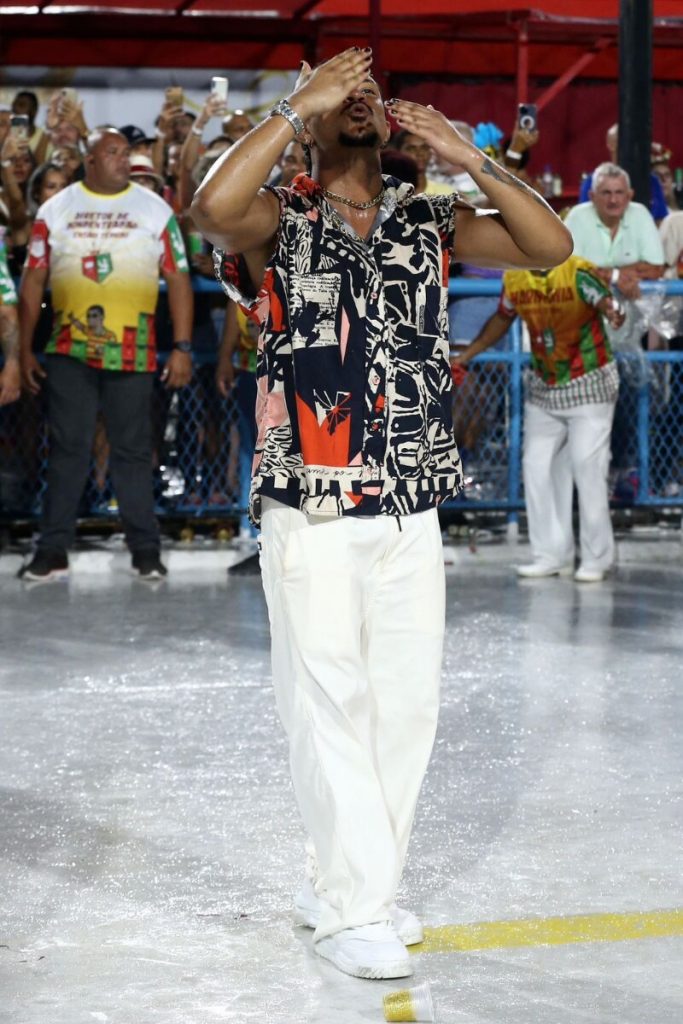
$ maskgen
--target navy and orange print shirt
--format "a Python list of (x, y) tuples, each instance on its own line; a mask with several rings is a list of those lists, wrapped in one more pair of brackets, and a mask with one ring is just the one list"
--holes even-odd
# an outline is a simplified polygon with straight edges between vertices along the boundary
[(301, 174), (289, 188), (274, 188), (281, 212), (277, 243), (258, 294), (254, 297), (240, 257), (216, 251), (217, 274), (227, 292), (259, 325), (256, 414), (258, 433), (253, 472), (251, 515), (256, 523), (260, 518), (260, 498), (267, 497), (314, 515), (400, 515), (421, 512), (457, 494), (462, 485), (461, 465), (454, 439), (446, 305), (449, 263), (453, 246), (456, 197), (415, 195), (411, 186), (385, 178), (386, 191), (372, 231), (365, 241), (347, 228), (313, 179)]

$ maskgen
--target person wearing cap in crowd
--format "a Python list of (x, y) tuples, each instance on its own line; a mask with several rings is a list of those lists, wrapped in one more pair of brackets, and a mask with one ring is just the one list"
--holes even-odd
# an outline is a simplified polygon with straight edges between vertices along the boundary
[(152, 149), (156, 140), (155, 136), (150, 136), (137, 126), (133, 125), (126, 125), (117, 130), (124, 136), (128, 143), (130, 148), (130, 154), (131, 162), (137, 155), (143, 155), (152, 160)]
[[(273, 677), (279, 711), (290, 740), (290, 764), (299, 805), (315, 851), (309, 877), (296, 903), (297, 921), (314, 929), (314, 951), (348, 974), (366, 978), (405, 977), (413, 972), (405, 944), (421, 940), (421, 922), (394, 904), (419, 793), (435, 736), (445, 616), (444, 561), (437, 506), (461, 490), (462, 473), (452, 428), (446, 289), (450, 256), (523, 267), (553, 266), (570, 256), (571, 238), (559, 219), (539, 196), (461, 137), (440, 112), (409, 101), (387, 100), (386, 111), (404, 129), (442, 157), (466, 167), (500, 213), (479, 213), (453, 195), (425, 196), (381, 173), (380, 151), (391, 133), (380, 90), (371, 74), (372, 52), (354, 46), (313, 69), (304, 63), (295, 90), (218, 160), (196, 192), (191, 216), (216, 248), (216, 264), (227, 293), (257, 320), (257, 441), (251, 499), (252, 519), (261, 523), (262, 571), (271, 624)], [(297, 136), (311, 148), (312, 174), (297, 176), (289, 188), (261, 187), (284, 148)]]
[(149, 157), (141, 153), (131, 157), (130, 178), (131, 181), (158, 194), (161, 194), (164, 182), (162, 176), (156, 172), (153, 162)]

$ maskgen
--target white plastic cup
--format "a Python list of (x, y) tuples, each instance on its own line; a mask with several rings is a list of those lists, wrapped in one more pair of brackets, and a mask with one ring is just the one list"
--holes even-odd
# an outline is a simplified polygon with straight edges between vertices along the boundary
[(425, 981), (409, 989), (396, 991), (385, 995), (383, 999), (385, 1019), (389, 1022), (434, 1022), (434, 1009), (429, 984)]

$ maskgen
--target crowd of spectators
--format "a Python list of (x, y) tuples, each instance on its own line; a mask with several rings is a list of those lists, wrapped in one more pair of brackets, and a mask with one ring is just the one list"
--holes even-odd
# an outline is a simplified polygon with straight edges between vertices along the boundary
[[(159, 197), (178, 222), (192, 274), (213, 279), (211, 248), (196, 231), (187, 214), (195, 190), (223, 152), (254, 126), (247, 112), (228, 109), (221, 97), (210, 92), (196, 114), (184, 108), (181, 88), (169, 87), (162, 98), (154, 125), (92, 125), (74, 89), (56, 90), (41, 113), (36, 94), (25, 89), (16, 93), (10, 107), (0, 107), (0, 271), (4, 282), (0, 304), (4, 351), (11, 356), (13, 284), (24, 273), (35, 219), (44, 204), (73, 184), (87, 178), (93, 133), (115, 132), (128, 156), (127, 180)], [(668, 146), (653, 142), (650, 208), (634, 202), (628, 175), (616, 162), (618, 126), (613, 124), (606, 133), (607, 162), (594, 153), (595, 169), (576, 184), (579, 203), (570, 209), (566, 196), (552, 197), (574, 235), (576, 254), (594, 263), (602, 280), (625, 303), (637, 300), (642, 279), (683, 276), (683, 189), (678, 188)], [(222, 449), (231, 453), (221, 479), (212, 478), (210, 489), (196, 495), (197, 502), (246, 507), (249, 455), (254, 439), (248, 410), (254, 399), (255, 344), (247, 321), (229, 308), (220, 292), (196, 292), (191, 342), (195, 351), (206, 354), (205, 366), (194, 373), (204, 409), (204, 422), (199, 429), (206, 461)], [(384, 169), (430, 195), (456, 192), (477, 207), (486, 201), (462, 167), (439, 165), (424, 140), (405, 131), (396, 132), (382, 157)], [(493, 125), (472, 126), (458, 120), (453, 124), (506, 168), (547, 194), (546, 183), (530, 172), (539, 130), (512, 123), (508, 134)], [(455, 428), (467, 456), (486, 424), (482, 413), (491, 384), (486, 366), (473, 372), (456, 372)], [(496, 309), (497, 299), (473, 297), (452, 301), (449, 312), (451, 341), (455, 362)], [(273, 169), (268, 184), (286, 186), (307, 167), (305, 147), (294, 140)], [(168, 298), (161, 297), (157, 314), (157, 342), (160, 350), (173, 348)], [(17, 380), (8, 357), (0, 376), (0, 404), (17, 399)], [(100, 479), (105, 476), (111, 453), (100, 418), (95, 439)], [(39, 353), (53, 332), (48, 312), (37, 313), (34, 344)], [(501, 272), (461, 265), (453, 272), (468, 278), (499, 277)], [(185, 490), (190, 499), (199, 486), (196, 464), (186, 471)], [(91, 330), (90, 320), (71, 318), (74, 329)], [(663, 344), (654, 328), (648, 332), (648, 345)], [(228, 421), (220, 407), (226, 400), (236, 412)], [(678, 335), (665, 340), (675, 348), (680, 342)], [(97, 315), (91, 306), (87, 318)], [(250, 530), (243, 516), (242, 529)]]

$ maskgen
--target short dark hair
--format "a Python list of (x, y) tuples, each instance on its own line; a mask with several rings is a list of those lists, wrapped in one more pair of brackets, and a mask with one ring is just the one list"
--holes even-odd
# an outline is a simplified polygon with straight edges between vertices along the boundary
[(390, 175), (405, 183), (410, 184), (416, 187), (418, 180), (418, 166), (416, 161), (410, 156), (393, 148), (382, 150), (380, 156), (382, 173)]
[(34, 110), (34, 114), (38, 111), (39, 103), (36, 93), (29, 90), (20, 90), (15, 94), (13, 102), (20, 98), (28, 98), (32, 103)]
[(97, 313), (103, 317), (104, 317), (105, 313), (104, 307), (95, 303), (87, 308), (86, 315), (93, 313)]

